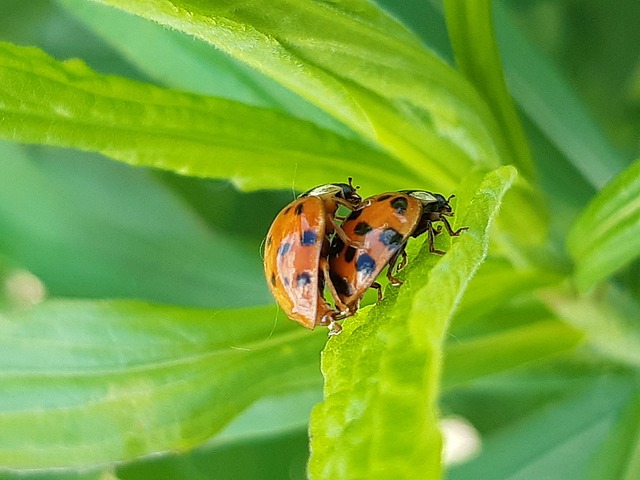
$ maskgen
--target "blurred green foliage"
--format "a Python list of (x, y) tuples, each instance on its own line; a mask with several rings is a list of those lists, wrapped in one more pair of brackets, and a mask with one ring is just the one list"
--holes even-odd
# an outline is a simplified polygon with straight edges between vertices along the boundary
[[(136, 1), (124, 0), (0, 0), (0, 381), (0, 479), (123, 478), (305, 478), (309, 446), (307, 428), (313, 405), (311, 478), (440, 478), (442, 469), (450, 479), (634, 479), (640, 477), (640, 360), (640, 301), (638, 167), (640, 128), (640, 3), (628, 0), (618, 2), (527, 0), (483, 1), (327, 2), (265, 0), (235, 6), (215, 0)], [(353, 175), (364, 196), (400, 188), (422, 188), (457, 195), (456, 218), (473, 229), (444, 247), (448, 252), (441, 260), (426, 252), (422, 239), (411, 240), (404, 287), (388, 287), (381, 305), (364, 307), (326, 347), (326, 332), (302, 330), (274, 307), (261, 272), (261, 242), (273, 217), (298, 191)], [(441, 466), (438, 416), (463, 416), (481, 436), (481, 452), (465, 463)]]

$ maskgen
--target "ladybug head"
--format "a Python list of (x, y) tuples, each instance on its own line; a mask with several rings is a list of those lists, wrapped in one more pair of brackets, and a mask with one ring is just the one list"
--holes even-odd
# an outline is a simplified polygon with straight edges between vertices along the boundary
[(357, 187), (352, 186), (352, 178), (349, 176), (349, 184), (341, 183), (321, 185), (310, 190), (301, 195), (300, 197), (316, 196), (319, 197), (326, 197), (343, 200), (347, 203), (354, 206), (358, 205), (362, 199), (357, 193)]
[(357, 194), (357, 190), (360, 186), (353, 186), (352, 181), (352, 177), (348, 177), (348, 184), (341, 183), (334, 186), (342, 188), (340, 194), (335, 195), (345, 200), (350, 204), (354, 205), (358, 205), (363, 199)]
[(440, 194), (419, 190), (405, 190), (403, 192), (420, 201), (425, 212), (431, 212), (446, 216), (453, 216), (453, 211), (451, 206), (448, 201), (456, 195), (452, 195), (447, 198)]
[(451, 195), (446, 199), (440, 194), (433, 194), (436, 199), (435, 205), (433, 206), (433, 210), (440, 213), (442, 215), (449, 216), (453, 216), (453, 211), (451, 206), (449, 200), (456, 195)]

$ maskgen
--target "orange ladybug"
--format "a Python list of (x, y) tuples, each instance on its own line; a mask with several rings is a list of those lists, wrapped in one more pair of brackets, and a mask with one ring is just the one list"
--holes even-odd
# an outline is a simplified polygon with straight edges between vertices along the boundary
[[(310, 190), (288, 205), (278, 214), (267, 233), (264, 258), (264, 269), (268, 285), (276, 301), (289, 317), (311, 330), (317, 325), (329, 325), (330, 334), (337, 333), (342, 329), (334, 320), (344, 317), (340, 314), (347, 308), (339, 299), (329, 277), (327, 257), (330, 245), (329, 236), (335, 232), (337, 238), (342, 238), (343, 244), (350, 244), (349, 240), (336, 222), (335, 216), (340, 204), (352, 210), (361, 202), (361, 198), (356, 192), (349, 177), (349, 184), (342, 183), (322, 185)], [(324, 290), (325, 284), (333, 296), (338, 310), (330, 305), (324, 298)]]
[(427, 232), (430, 252), (441, 255), (445, 253), (434, 248), (434, 237), (442, 231), (442, 225), (435, 229), (432, 223), (442, 221), (450, 236), (457, 236), (469, 227), (463, 227), (454, 231), (446, 218), (454, 215), (449, 202), (453, 195), (446, 199), (442, 195), (420, 190), (405, 190), (397, 192), (384, 193), (369, 198), (362, 202), (361, 206), (352, 212), (342, 224), (342, 229), (349, 239), (349, 243), (336, 236), (332, 242), (329, 255), (330, 277), (340, 300), (347, 308), (350, 316), (357, 310), (360, 300), (369, 287), (378, 289), (378, 300), (382, 298), (381, 285), (375, 281), (380, 272), (388, 265), (387, 277), (393, 285), (401, 285), (401, 281), (393, 276), (394, 268), (402, 269), (406, 263), (405, 247), (409, 237), (416, 237)]

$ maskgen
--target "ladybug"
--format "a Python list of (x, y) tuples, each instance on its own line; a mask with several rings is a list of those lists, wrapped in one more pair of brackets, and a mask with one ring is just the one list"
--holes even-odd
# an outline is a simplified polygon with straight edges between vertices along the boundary
[(446, 199), (440, 194), (417, 190), (405, 190), (397, 192), (383, 193), (369, 198), (362, 202), (361, 206), (352, 212), (342, 224), (342, 229), (349, 239), (347, 243), (340, 237), (335, 237), (331, 243), (329, 259), (331, 280), (338, 294), (339, 300), (346, 305), (350, 316), (357, 310), (360, 300), (369, 287), (378, 290), (378, 301), (382, 298), (381, 285), (375, 281), (380, 272), (388, 265), (387, 276), (392, 285), (399, 285), (403, 282), (393, 276), (394, 267), (400, 270), (406, 265), (406, 254), (405, 249), (408, 239), (428, 232), (429, 252), (440, 255), (445, 253), (434, 247), (434, 237), (442, 231), (442, 225), (434, 228), (433, 223), (441, 220), (450, 236), (457, 236), (469, 227), (463, 227), (454, 231), (446, 218), (455, 215), (449, 202), (453, 195)]
[[(329, 251), (330, 237), (333, 233), (345, 244), (351, 243), (336, 222), (336, 212), (341, 204), (353, 211), (362, 201), (349, 177), (349, 183), (328, 184), (316, 187), (301, 195), (281, 211), (274, 220), (267, 234), (265, 246), (264, 267), (267, 282), (271, 292), (279, 305), (291, 319), (310, 329), (314, 329), (316, 325), (329, 325), (330, 335), (338, 333), (342, 328), (334, 321), (345, 316), (340, 314), (347, 308), (340, 300), (330, 280), (327, 256)], [(324, 298), (325, 284), (333, 296), (337, 309), (331, 306)]]

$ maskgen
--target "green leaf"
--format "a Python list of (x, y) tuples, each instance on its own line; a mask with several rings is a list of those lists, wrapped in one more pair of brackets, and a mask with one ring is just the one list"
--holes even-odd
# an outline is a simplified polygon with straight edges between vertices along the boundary
[(547, 303), (561, 318), (574, 327), (586, 333), (587, 338), (598, 351), (612, 360), (636, 368), (640, 367), (640, 324), (638, 320), (640, 316), (640, 305), (631, 297), (613, 288), (609, 288), (606, 292), (602, 292), (596, 297), (586, 297), (576, 298), (567, 293), (556, 291), (545, 292), (543, 296)]
[(634, 395), (617, 417), (613, 426), (606, 437), (600, 448), (591, 458), (589, 474), (587, 478), (591, 480), (633, 480), (640, 477), (640, 392), (637, 388)]
[(330, 340), (322, 355), (322, 367), (325, 378), (325, 401), (313, 410), (310, 430), (312, 439), (309, 472), (312, 479), (347, 478), (439, 478), (441, 442), (437, 417), (437, 405), (443, 346), (446, 329), (452, 314), (469, 281), (486, 255), (489, 229), (505, 192), (515, 179), (515, 168), (503, 167), (486, 175), (461, 222), (470, 229), (457, 239), (442, 259), (430, 254), (426, 245), (406, 269), (404, 285), (400, 288), (387, 287), (384, 300), (378, 307), (362, 309), (357, 316), (344, 321), (344, 333)]
[(297, 188), (310, 188), (324, 182), (331, 182), (351, 176), (373, 188), (382, 190), (407, 184), (414, 176), (410, 170), (368, 146), (284, 114), (223, 99), (190, 95), (116, 77), (99, 75), (79, 61), (58, 62), (36, 49), (0, 44), (0, 138), (24, 142), (70, 147), (97, 152), (131, 164), (167, 169), (181, 174), (229, 179), (242, 188), (291, 188), (292, 178)]
[(595, 187), (600, 188), (624, 168), (625, 163), (588, 112), (574, 89), (556, 66), (538, 49), (532, 45), (509, 17), (500, 2), (496, 2), (494, 11), (495, 17), (496, 31), (505, 65), (505, 74), (508, 86), (521, 109), (534, 121), (536, 125), (565, 156), (577, 171)]
[(190, 449), (217, 433), (236, 416), (259, 399), (276, 394), (303, 390), (317, 385), (317, 354), (326, 341), (325, 332), (312, 333), (287, 320), (277, 319), (274, 307), (237, 310), (201, 310), (155, 305), (132, 301), (50, 301), (25, 311), (4, 314), (0, 327), (0, 379), (4, 393), (0, 398), (0, 464), (10, 469), (75, 468), (128, 460), (152, 453)]
[(121, 53), (128, 60), (148, 76), (163, 85), (196, 93), (223, 97), (254, 105), (279, 109), (299, 118), (303, 118), (344, 133), (348, 133), (347, 129), (328, 115), (277, 83), (207, 44), (175, 30), (171, 30), (144, 19), (98, 3), (84, 0), (57, 0), (55, 1)]
[(502, 259), (489, 257), (471, 281), (453, 318), (446, 344), (443, 378), (443, 389), (448, 389), (479, 378), (510, 370), (547, 357), (569, 352), (582, 342), (584, 335), (577, 329), (560, 322), (556, 314), (535, 297), (535, 290), (559, 283), (560, 278), (556, 275), (534, 269), (517, 268)]
[(143, 479), (164, 480), (230, 480), (272, 479), (303, 480), (307, 478), (305, 472), (308, 444), (306, 427), (294, 431), (281, 433), (277, 435), (261, 436), (245, 439), (244, 441), (218, 447), (207, 447), (180, 455), (176, 454), (147, 459), (120, 467), (117, 471), (117, 480), (139, 480)]
[[(528, 298), (535, 289), (556, 284), (564, 278), (555, 274), (534, 268), (517, 267), (504, 259), (490, 256), (470, 283), (455, 315), (451, 328), (451, 333), (457, 338), (473, 335), (479, 331), (484, 334), (488, 322), (493, 325), (505, 327), (515, 324), (517, 326), (521, 324), (521, 315), (510, 314), (511, 318), (503, 318), (497, 321), (492, 321), (496, 314), (500, 315), (504, 309), (516, 302), (522, 303), (523, 298)], [(525, 304), (524, 310), (537, 313), (537, 308), (529, 302)], [(540, 314), (539, 320), (546, 315)]]
[(577, 265), (574, 275), (576, 284), (580, 290), (585, 291), (608, 277), (623, 266), (640, 255), (640, 158), (611, 181), (591, 202), (575, 223), (567, 238), (567, 247)]
[(239, 8), (230, 8), (225, 4), (192, 0), (175, 0), (169, 4), (161, 0), (134, 2), (126, 0), (101, 0), (105, 3), (190, 34), (210, 43), (280, 83), (330, 114), (367, 139), (379, 145), (412, 168), (416, 176), (443, 190), (450, 190), (472, 165), (492, 168), (498, 165), (494, 142), (498, 129), (486, 105), (460, 75), (423, 46), (421, 42), (401, 24), (366, 0), (352, 0), (339, 6), (318, 1), (259, 0)]
[(558, 398), (533, 412), (529, 412), (509, 424), (485, 436), (480, 456), (467, 463), (451, 469), (447, 477), (451, 480), (499, 479), (506, 480), (525, 480), (536, 479), (555, 480), (586, 479), (592, 468), (591, 461), (593, 454), (598, 451), (614, 426), (619, 413), (625, 409), (637, 390), (637, 380), (630, 376), (619, 375), (593, 379), (587, 387), (576, 389), (566, 396)]
[(444, 3), (446, 21), (457, 64), (463, 73), (485, 98), (499, 124), (502, 131), (501, 139), (504, 143), (504, 155), (529, 177), (533, 176), (533, 165), (528, 146), (526, 137), (513, 101), (507, 89), (503, 74), (503, 69), (494, 32), (492, 17), (492, 0), (475, 1), (447, 0)]
[[(43, 280), (50, 295), (99, 298), (125, 297), (186, 305), (225, 307), (269, 303), (271, 298), (264, 281), (258, 245), (245, 246), (229, 233), (209, 227), (152, 173), (78, 152), (28, 147), (0, 141), (0, 241), (0, 251)], [(264, 235), (268, 226), (265, 222), (260, 234)]]
[(571, 328), (556, 320), (541, 320), (539, 321), (466, 340), (452, 342), (446, 347), (443, 377), (443, 388), (448, 388), (485, 376), (512, 369), (536, 360), (570, 350), (580, 343), (582, 336), (576, 329)]

